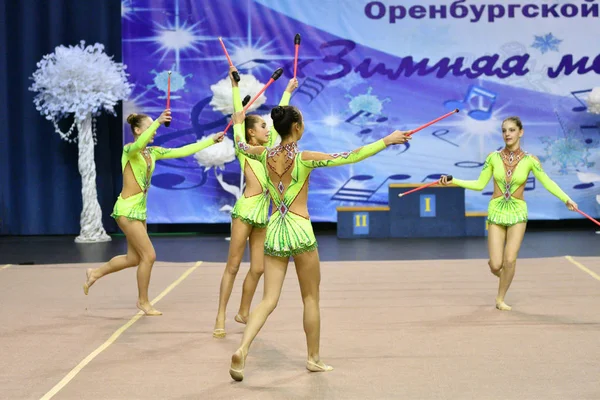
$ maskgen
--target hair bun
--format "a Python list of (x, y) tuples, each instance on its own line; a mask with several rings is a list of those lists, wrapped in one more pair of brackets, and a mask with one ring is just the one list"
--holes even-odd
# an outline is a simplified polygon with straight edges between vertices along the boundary
[(273, 121), (277, 121), (282, 119), (284, 118), (285, 110), (282, 106), (278, 106), (274, 108), (273, 108), (271, 112), (271, 117)]
[(134, 113), (130, 114), (127, 118), (127, 123), (132, 124), (134, 123), (135, 119), (137, 116), (137, 114)]

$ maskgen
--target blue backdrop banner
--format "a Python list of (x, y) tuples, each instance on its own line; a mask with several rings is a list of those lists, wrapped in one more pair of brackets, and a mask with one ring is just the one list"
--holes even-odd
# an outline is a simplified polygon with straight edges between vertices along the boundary
[[(476, 179), (487, 155), (503, 146), (500, 123), (508, 116), (520, 116), (525, 127), (522, 149), (539, 157), (546, 171), (588, 214), (600, 216), (600, 116), (587, 112), (585, 97), (600, 81), (600, 43), (592, 33), (599, 31), (599, 1), (530, 0), (519, 4), (468, 0), (445, 1), (237, 0), (122, 0), (123, 58), (136, 89), (124, 106), (124, 116), (139, 111), (156, 118), (166, 106), (167, 71), (171, 70), (171, 104), (174, 119), (169, 128), (160, 128), (153, 144), (175, 148), (224, 129), (232, 111), (228, 64), (218, 39), (222, 38), (242, 77), (240, 91), (255, 95), (279, 66), (285, 72), (252, 107), (270, 123), (269, 112), (278, 102), (293, 72), (295, 34), (302, 35), (297, 74), (300, 85), (290, 101), (304, 113), (306, 128), (300, 149), (332, 152), (351, 150), (384, 136), (396, 129), (412, 129), (458, 107), (461, 112), (415, 134), (409, 144), (390, 148), (357, 165), (316, 170), (311, 178), (309, 209), (313, 221), (335, 221), (337, 205), (387, 204), (387, 184), (429, 182), (446, 173), (464, 179)], [(233, 156), (233, 143), (230, 139), (186, 159), (158, 161), (148, 201), (150, 223), (226, 222), (243, 184), (238, 162)], [(531, 219), (579, 218), (545, 190), (531, 174), (525, 190)], [(485, 211), (493, 188), (491, 182), (483, 192), (466, 192), (466, 211)], [(133, 140), (128, 126), (124, 121), (124, 143)]]

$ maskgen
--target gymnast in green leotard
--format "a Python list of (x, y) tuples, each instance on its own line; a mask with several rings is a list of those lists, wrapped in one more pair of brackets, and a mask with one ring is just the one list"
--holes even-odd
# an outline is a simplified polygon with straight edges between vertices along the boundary
[(240, 347), (232, 356), (230, 374), (235, 381), (243, 380), (245, 361), (250, 345), (278, 302), (290, 258), (293, 255), (304, 306), (304, 330), (306, 335), (308, 355), (306, 367), (309, 371), (316, 372), (331, 371), (332, 367), (324, 364), (320, 359), (319, 353), (320, 341), (320, 313), (319, 300), (320, 266), (317, 244), (309, 217), (307, 206), (309, 175), (315, 168), (330, 167), (358, 162), (374, 155), (391, 145), (405, 143), (408, 139), (407, 132), (396, 131), (382, 139), (353, 151), (331, 154), (309, 151), (299, 151), (296, 142), (301, 138), (305, 128), (302, 115), (298, 109), (292, 106), (279, 106), (270, 111), (275, 128), (282, 138), (281, 144), (272, 148), (261, 146), (249, 146), (245, 141), (241, 124), (245, 118), (243, 112), (234, 114), (234, 140), (238, 142), (239, 149), (248, 157), (260, 161), (267, 173), (267, 185), (273, 203), (273, 212), (268, 224), (264, 248), (265, 258), (264, 294), (261, 302), (250, 314)]
[(126, 236), (127, 242), (127, 254), (114, 257), (101, 267), (94, 269), (90, 268), (86, 272), (86, 281), (83, 287), (86, 295), (95, 281), (108, 274), (116, 272), (126, 268), (137, 266), (138, 296), (137, 307), (147, 315), (159, 315), (163, 314), (151, 306), (148, 296), (148, 290), (152, 267), (156, 257), (155, 252), (146, 230), (146, 206), (147, 196), (156, 160), (186, 157), (223, 140), (224, 132), (219, 133), (210, 138), (178, 148), (166, 148), (147, 145), (152, 142), (158, 128), (162, 124), (171, 120), (170, 110), (166, 110), (154, 121), (148, 115), (140, 114), (132, 114), (128, 116), (127, 121), (130, 125), (134, 136), (134, 142), (124, 146), (121, 160), (123, 175), (123, 188), (114, 206), (112, 216)]
[(543, 170), (538, 158), (523, 151), (520, 147), (520, 140), (524, 132), (521, 120), (517, 117), (509, 117), (503, 121), (502, 126), (503, 137), (506, 147), (500, 151), (493, 152), (487, 157), (480, 175), (476, 181), (465, 181), (454, 177), (450, 183), (445, 175), (441, 177), (440, 181), (444, 186), (451, 183), (466, 189), (481, 191), (488, 183), (494, 177), (494, 191), (488, 207), (488, 235), (489, 265), (491, 272), (500, 278), (498, 293), (496, 299), (496, 308), (507, 311), (512, 309), (504, 301), (506, 293), (514, 277), (517, 257), (526, 228), (526, 223), (528, 218), (527, 205), (523, 198), (526, 182), (530, 171), (534, 173), (535, 178), (552, 194), (561, 200), (569, 210), (575, 210), (577, 206)]
[[(249, 241), (250, 257), (250, 268), (243, 283), (242, 295), (238, 313), (235, 317), (235, 321), (243, 324), (247, 321), (253, 296), (264, 269), (264, 254), (263, 250), (270, 202), (267, 186), (267, 177), (263, 166), (259, 161), (249, 158), (239, 149), (237, 144), (234, 140), (235, 151), (246, 182), (244, 193), (236, 202), (232, 214), (232, 228), (228, 258), (222, 278), (220, 288), (218, 311), (213, 332), (213, 338), (224, 338), (226, 334), (225, 327), (226, 309), (243, 256), (247, 241)], [(269, 131), (264, 120), (259, 115), (248, 115), (241, 124), (241, 139), (249, 144), (270, 147), (274, 145), (278, 136), (277, 131), (272, 127)], [(234, 112), (243, 110), (238, 84), (231, 74), (236, 71), (236, 67), (231, 67), (229, 72), (232, 85)], [(293, 92), (298, 86), (298, 80), (293, 78), (289, 82), (278, 105), (288, 105)]]

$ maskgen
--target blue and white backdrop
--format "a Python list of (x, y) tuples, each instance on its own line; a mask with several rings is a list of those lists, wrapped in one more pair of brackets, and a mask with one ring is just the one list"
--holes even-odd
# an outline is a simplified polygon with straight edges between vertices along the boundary
[[(409, 145), (393, 147), (357, 165), (314, 171), (308, 207), (313, 221), (336, 221), (336, 205), (387, 203), (387, 184), (427, 182), (448, 173), (461, 178), (476, 179), (487, 154), (502, 147), (501, 121), (508, 116), (519, 115), (525, 126), (523, 149), (539, 157), (547, 173), (590, 215), (600, 216), (600, 116), (588, 112), (585, 98), (594, 86), (600, 86), (599, 0), (534, 0), (509, 2), (472, 0), (391, 0), (387, 1), (345, 0), (122, 0), (123, 58), (136, 89), (124, 106), (125, 113), (144, 112), (156, 118), (165, 107), (168, 70), (172, 70), (171, 98), (174, 120), (169, 128), (161, 127), (154, 144), (175, 148), (225, 128), (231, 112), (231, 91), (227, 76), (228, 64), (217, 38), (222, 37), (242, 77), (241, 89), (254, 95), (280, 66), (285, 72), (256, 104), (255, 112), (265, 116), (277, 102), (293, 73), (294, 37), (297, 32), (302, 36), (298, 74), (300, 86), (290, 101), (304, 112), (307, 128), (300, 148), (328, 152), (350, 150), (377, 139), (396, 129), (412, 129), (457, 107), (462, 112), (416, 134)], [(241, 174), (230, 141), (184, 160), (158, 161), (149, 198), (149, 223), (204, 223), (229, 222), (229, 211), (240, 192)], [(531, 176), (526, 191), (531, 219), (555, 219), (579, 217), (569, 211)], [(467, 211), (486, 211), (492, 184), (482, 192), (467, 192)], [(124, 142), (132, 140), (128, 126), (124, 123)], [(357, 189), (352, 203), (347, 196), (348, 188)]]

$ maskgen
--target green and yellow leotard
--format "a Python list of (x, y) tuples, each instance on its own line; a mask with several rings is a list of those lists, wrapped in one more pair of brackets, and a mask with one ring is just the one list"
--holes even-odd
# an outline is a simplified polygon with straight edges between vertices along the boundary
[[(268, 189), (274, 204), (273, 213), (268, 223), (264, 250), (267, 255), (282, 257), (287, 257), (314, 250), (318, 247), (306, 206), (309, 176), (313, 169), (321, 167), (331, 167), (359, 162), (386, 148), (383, 139), (350, 152), (330, 154), (318, 160), (304, 160), (302, 154), (298, 150), (295, 142), (270, 148), (248, 146), (240, 137), (240, 133), (236, 133), (235, 138), (238, 148), (249, 158), (259, 161), (267, 173)], [(285, 157), (285, 169), (280, 175), (270, 163), (278, 157), (281, 162), (281, 157)], [(302, 197), (303, 206), (295, 206), (293, 202)]]
[(126, 198), (119, 196), (114, 206), (113, 212), (111, 216), (116, 219), (121, 216), (131, 219), (145, 221), (147, 216), (147, 194), (150, 187), (151, 177), (154, 171), (156, 160), (165, 159), (182, 158), (193, 154), (214, 144), (213, 138), (208, 138), (202, 141), (191, 144), (178, 148), (166, 148), (155, 146), (147, 147), (147, 145), (160, 125), (158, 121), (154, 121), (147, 130), (142, 133), (135, 142), (124, 146), (121, 161), (123, 173), (128, 163), (133, 173), (134, 177), (140, 188), (140, 192)]
[[(267, 185), (267, 176), (264, 168), (259, 161), (247, 157), (243, 152), (239, 151), (238, 141), (234, 140), (235, 151), (243, 174), (248, 173), (246, 167), (255, 175), (262, 188), (260, 193), (247, 197), (245, 193), (237, 200), (232, 211), (232, 218), (237, 218), (252, 226), (263, 228), (267, 226), (270, 200)], [(241, 111), (243, 108), (238, 87), (233, 87), (233, 100), (235, 112)], [(234, 135), (236, 135), (236, 128), (241, 142), (246, 143), (245, 136), (245, 124), (243, 123), (234, 127)], [(269, 135), (268, 143), (264, 145), (268, 148), (273, 146), (278, 135), (274, 127), (271, 127)], [(281, 106), (289, 105), (291, 94), (285, 91), (279, 104)]]
[(494, 224), (504, 226), (511, 226), (528, 220), (527, 205), (522, 198), (526, 182), (530, 171), (532, 171), (536, 179), (552, 194), (565, 203), (570, 199), (555, 182), (551, 180), (543, 170), (540, 162), (536, 157), (522, 151), (510, 152), (506, 149), (492, 153), (487, 157), (478, 180), (466, 181), (455, 178), (451, 181), (458, 186), (468, 189), (481, 191), (494, 176), (494, 193), (488, 207), (488, 222)]

